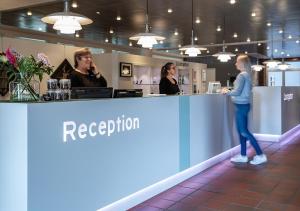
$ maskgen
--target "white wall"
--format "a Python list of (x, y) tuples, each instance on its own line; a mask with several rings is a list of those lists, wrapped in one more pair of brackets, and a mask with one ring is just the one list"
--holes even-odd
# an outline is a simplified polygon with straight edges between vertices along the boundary
[(300, 71), (286, 71), (285, 74), (285, 85), (288, 86), (300, 86)]

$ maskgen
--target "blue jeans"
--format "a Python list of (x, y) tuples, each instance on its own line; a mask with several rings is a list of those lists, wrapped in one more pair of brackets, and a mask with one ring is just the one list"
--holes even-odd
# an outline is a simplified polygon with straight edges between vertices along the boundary
[(250, 104), (234, 104), (235, 106), (236, 123), (237, 129), (239, 135), (241, 147), (241, 155), (246, 156), (246, 143), (248, 139), (254, 148), (256, 152), (257, 155), (261, 155), (262, 153), (262, 151), (257, 141), (253, 135), (249, 132), (248, 127), (248, 114), (250, 110)]

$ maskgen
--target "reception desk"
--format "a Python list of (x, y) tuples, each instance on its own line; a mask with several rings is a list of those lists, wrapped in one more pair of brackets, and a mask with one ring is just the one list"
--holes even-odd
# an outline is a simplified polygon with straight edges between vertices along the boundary
[(281, 135), (289, 131), (299, 125), (300, 121), (300, 87), (255, 87), (253, 90), (253, 125), (252, 123), (253, 132), (259, 134), (271, 135), (275, 137), (277, 136), (277, 141)]
[[(221, 95), (197, 95), (193, 96), (174, 96), (143, 98), (117, 99), (40, 103), (0, 103), (0, 198), (0, 210), (11, 211), (96, 211), (112, 203), (188, 169), (194, 166), (238, 145), (238, 140), (234, 139), (233, 130), (233, 107), (228, 97)], [(134, 205), (131, 201), (131, 205), (123, 205), (124, 209)]]

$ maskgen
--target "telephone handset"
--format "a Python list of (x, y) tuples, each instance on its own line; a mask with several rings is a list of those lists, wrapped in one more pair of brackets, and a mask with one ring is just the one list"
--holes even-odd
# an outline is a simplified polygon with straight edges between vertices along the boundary
[(88, 68), (88, 73), (90, 77), (95, 77), (96, 76), (94, 72), (95, 69), (93, 65), (92, 67), (92, 62), (91, 65), (89, 69)]

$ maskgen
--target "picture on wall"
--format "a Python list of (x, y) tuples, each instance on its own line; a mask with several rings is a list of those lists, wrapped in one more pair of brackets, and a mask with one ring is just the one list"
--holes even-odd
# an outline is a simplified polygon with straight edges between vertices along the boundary
[(132, 63), (128, 63), (120, 62), (120, 77), (132, 77)]

